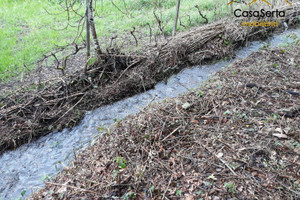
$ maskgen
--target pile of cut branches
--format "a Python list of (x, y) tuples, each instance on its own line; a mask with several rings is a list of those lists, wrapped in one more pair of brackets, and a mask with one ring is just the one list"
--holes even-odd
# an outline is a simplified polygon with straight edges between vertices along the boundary
[[(121, 55), (118, 50), (110, 51), (115, 53), (103, 54), (100, 60), (91, 66), (87, 66), (85, 71), (56, 81), (56, 83), (46, 83), (21, 91), (15, 91), (9, 95), (4, 96), (0, 100), (0, 153), (7, 149), (15, 148), (22, 144), (29, 142), (34, 138), (37, 138), (52, 131), (75, 126), (82, 118), (86, 110), (91, 110), (102, 105), (108, 104), (151, 88), (158, 82), (167, 78), (171, 75), (178, 72), (183, 68), (192, 65), (199, 64), (221, 58), (232, 53), (234, 48), (240, 47), (247, 36), (252, 36), (258, 33), (268, 33), (274, 29), (266, 29), (250, 28), (240, 29), (240, 22), (228, 20), (206, 25), (186, 33), (180, 34), (171, 40), (158, 44), (145, 46), (144, 53), (137, 55)], [(297, 7), (289, 12), (291, 16), (298, 12), (300, 8)], [(239, 29), (239, 33), (233, 32), (230, 28)]]

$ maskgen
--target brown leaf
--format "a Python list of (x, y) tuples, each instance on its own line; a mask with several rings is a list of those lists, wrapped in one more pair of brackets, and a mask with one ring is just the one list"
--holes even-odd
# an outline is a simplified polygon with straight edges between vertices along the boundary
[(195, 123), (196, 124), (200, 123), (199, 122), (198, 120), (192, 120), (191, 122)]
[(194, 200), (194, 197), (192, 195), (188, 194), (188, 196), (187, 194), (185, 200)]
[(280, 134), (282, 133), (278, 134), (273, 134), (273, 136), (283, 139), (287, 139), (289, 137), (285, 134)]

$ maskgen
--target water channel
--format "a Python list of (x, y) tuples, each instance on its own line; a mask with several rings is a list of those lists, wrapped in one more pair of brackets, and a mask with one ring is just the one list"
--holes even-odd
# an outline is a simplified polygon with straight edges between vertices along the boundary
[[(212, 65), (196, 66), (192, 68), (186, 68), (176, 75), (171, 76), (166, 84), (162, 82), (158, 83), (154, 89), (97, 109), (93, 111), (88, 112), (80, 124), (72, 129), (65, 129), (60, 132), (54, 132), (31, 143), (20, 147), (13, 151), (9, 151), (0, 156), (0, 200), (24, 198), (28, 197), (33, 192), (44, 185), (43, 180), (53, 177), (56, 174), (74, 158), (74, 154), (80, 150), (88, 146), (99, 133), (97, 129), (100, 126), (108, 127), (113, 124), (115, 120), (124, 118), (128, 115), (137, 113), (141, 107), (143, 107), (154, 101), (160, 101), (167, 97), (174, 97), (187, 92), (193, 88), (197, 88), (201, 83), (209, 78), (213, 74), (232, 63), (235, 59), (228, 61), (221, 61)], [(286, 36), (293, 33), (300, 37), (300, 29), (294, 30), (289, 30), (281, 34), (274, 36), (267, 41), (261, 42), (250, 42), (248, 46), (236, 51), (236, 59), (247, 57), (252, 51), (256, 51), (265, 45), (269, 45), (272, 47), (289, 42), (294, 41)]]

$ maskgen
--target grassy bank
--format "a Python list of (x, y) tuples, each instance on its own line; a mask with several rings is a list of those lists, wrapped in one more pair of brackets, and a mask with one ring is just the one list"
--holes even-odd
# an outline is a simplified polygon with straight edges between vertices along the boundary
[[(0, 81), (7, 80), (9, 77), (17, 75), (21, 71), (26, 71), (35, 67), (35, 62), (43, 57), (43, 55), (56, 48), (56, 45), (63, 46), (71, 42), (75, 37), (77, 28), (70, 26), (66, 29), (62, 29), (67, 25), (67, 15), (65, 12), (60, 14), (62, 4), (58, 4), (65, 1), (53, 0), (42, 0), (38, 1), (32, 0), (21, 1), (13, 0), (1, 0), (0, 5), (0, 47), (1, 51), (0, 58)], [(107, 45), (112, 37), (118, 35), (129, 34), (133, 27), (148, 40), (149, 30), (147, 23), (152, 28), (153, 34), (162, 34), (158, 27), (157, 21), (154, 16), (153, 11), (154, 10), (164, 26), (163, 32), (167, 35), (171, 33), (176, 5), (176, 1), (170, 0), (153, 0), (149, 1), (141, 0), (114, 0), (114, 5), (109, 1), (98, 2), (95, 13), (96, 15), (95, 20), (98, 33), (103, 45)], [(184, 0), (181, 5), (179, 30), (184, 30), (196, 25), (202, 24), (205, 20), (198, 15), (198, 10), (193, 6), (198, 5), (203, 14), (211, 21), (217, 16), (222, 17), (228, 11), (225, 2), (221, 4), (210, 1), (202, 1)], [(71, 15), (70, 17), (76, 17), (70, 21), (72, 25), (76, 25), (75, 22), (79, 18)], [(84, 32), (82, 37), (78, 38), (76, 42), (81, 43), (84, 37)], [(81, 8), (78, 13), (83, 14), (85, 9)], [(46, 10), (51, 13), (56, 15), (49, 15)], [(133, 37), (128, 40), (134, 40)]]
[(300, 194), (300, 177), (299, 173), (300, 145), (300, 111), (299, 104), (300, 50), (299, 46), (290, 46), (282, 48), (262, 50), (251, 54), (248, 58), (236, 62), (210, 79), (205, 85), (186, 95), (149, 106), (136, 115), (119, 122), (112, 128), (97, 139), (92, 146), (76, 157), (74, 163), (57, 176), (52, 182), (47, 182), (46, 187), (34, 195), (33, 199), (44, 199), (55, 198), (59, 199), (96, 198), (111, 199), (115, 198), (130, 199), (270, 199), (298, 199)]

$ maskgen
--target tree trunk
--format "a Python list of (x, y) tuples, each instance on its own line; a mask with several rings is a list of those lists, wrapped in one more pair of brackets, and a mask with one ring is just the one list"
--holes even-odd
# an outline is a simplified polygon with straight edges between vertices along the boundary
[(177, 25), (179, 14), (180, 4), (180, 0), (177, 0), (177, 4), (176, 9), (175, 19), (173, 29), (172, 36), (175, 36), (175, 32), (176, 32)]
[(92, 0), (91, 0), (89, 10), (89, 15), (91, 30), (95, 46), (95, 49), (98, 56), (100, 56), (102, 53), (99, 43), (96, 30), (94, 22), (93, 10), (92, 5)]
[(87, 55), (87, 59), (89, 59), (90, 55), (90, 22), (89, 17), (90, 13), (89, 15), (90, 11), (89, 13), (90, 4), (90, 0), (86, 0), (86, 15), (85, 13), (86, 19), (86, 41)]

